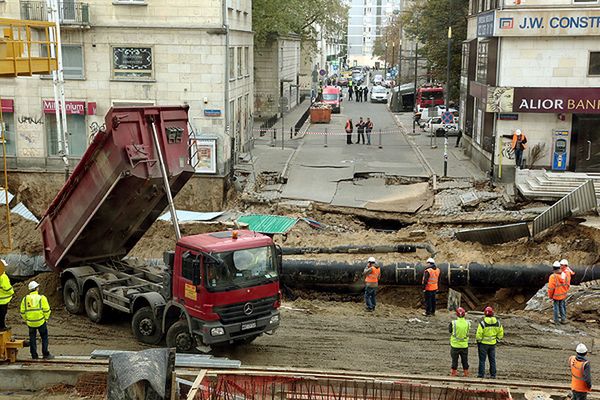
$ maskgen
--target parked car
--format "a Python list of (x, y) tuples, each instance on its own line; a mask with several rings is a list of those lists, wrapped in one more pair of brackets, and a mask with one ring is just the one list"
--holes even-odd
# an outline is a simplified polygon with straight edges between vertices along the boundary
[(382, 81), (382, 86), (387, 87), (385, 88), (390, 88), (394, 87), (396, 81), (389, 79)]
[(342, 77), (338, 78), (337, 82), (339, 86), (343, 86), (344, 87), (348, 86), (348, 83), (349, 81), (347, 77), (341, 76)]
[(376, 85), (381, 85), (383, 81), (383, 76), (379, 74), (378, 74), (374, 76), (373, 80), (373, 84)]
[(372, 103), (379, 102), (387, 103), (389, 94), (387, 89), (381, 86), (373, 86), (370, 93), (370, 100)]
[(353, 83), (357, 85), (361, 85), (364, 81), (364, 76), (362, 72), (357, 71), (353, 71), (352, 74), (352, 79)]
[(444, 124), (441, 117), (434, 117), (429, 120), (425, 127), (425, 132), (426, 130), (428, 136), (432, 136), (435, 135), (439, 137), (444, 135), (446, 131), (449, 136), (457, 136), (459, 131), (458, 123), (456, 117), (453, 123), (449, 124)]

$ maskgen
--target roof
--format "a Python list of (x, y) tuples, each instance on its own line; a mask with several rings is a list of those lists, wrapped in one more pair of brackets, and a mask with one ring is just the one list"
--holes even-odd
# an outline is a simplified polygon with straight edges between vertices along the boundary
[(259, 233), (247, 230), (238, 230), (238, 235), (237, 239), (233, 239), (233, 231), (228, 231), (208, 233), (182, 237), (178, 244), (191, 248), (204, 251), (209, 253), (216, 252), (216, 253), (233, 250), (269, 246), (273, 243), (270, 237), (263, 235)]
[(272, 234), (280, 233), (279, 234), (288, 232), (296, 223), (299, 220), (296, 218), (272, 215), (264, 215), (254, 214), (252, 215), (245, 215), (238, 218), (238, 222), (248, 224), (249, 229), (255, 231), (263, 233)]

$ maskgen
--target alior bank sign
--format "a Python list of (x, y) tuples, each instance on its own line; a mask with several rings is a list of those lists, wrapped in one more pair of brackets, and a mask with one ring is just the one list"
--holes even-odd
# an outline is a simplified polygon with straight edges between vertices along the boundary
[(486, 112), (507, 113), (570, 113), (593, 114), (600, 114), (600, 88), (560, 88), (506, 87), (487, 87)]
[(600, 36), (600, 9), (544, 10), (529, 10), (525, 9), (505, 10), (495, 10), (493, 21), (493, 29), (491, 29), (490, 17), (478, 19), (478, 36), (512, 37), (527, 36)]

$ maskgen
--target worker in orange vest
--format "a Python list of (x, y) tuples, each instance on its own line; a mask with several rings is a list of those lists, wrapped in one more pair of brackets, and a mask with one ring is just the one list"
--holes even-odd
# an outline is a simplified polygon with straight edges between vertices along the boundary
[(553, 311), (554, 323), (558, 325), (559, 323), (565, 324), (567, 323), (566, 312), (566, 305), (565, 305), (568, 288), (567, 281), (563, 279), (560, 264), (558, 261), (553, 264), (553, 274), (549, 276), (548, 289), (548, 297), (553, 300)]
[(571, 380), (572, 400), (586, 400), (587, 396), (587, 393), (591, 392), (592, 387), (591, 376), (591, 370), (589, 362), (585, 357), (588, 351), (587, 347), (583, 343), (577, 344), (576, 351), (577, 355), (569, 357), (569, 366), (571, 370)]
[(515, 163), (517, 168), (521, 169), (523, 160), (523, 153), (526, 147), (527, 139), (520, 129), (516, 129), (513, 135), (512, 140), (511, 146), (515, 156)]
[(434, 316), (436, 309), (436, 295), (438, 288), (438, 283), (440, 274), (440, 270), (436, 266), (434, 258), (430, 258), (426, 261), (428, 266), (424, 273), (422, 282), (425, 301), (425, 311), (422, 315), (429, 316)]
[(363, 272), (363, 274), (365, 281), (365, 300), (367, 311), (371, 312), (375, 310), (376, 304), (376, 293), (378, 285), (380, 274), (380, 268), (376, 264), (376, 259), (372, 256), (368, 258), (368, 263)]
[(345, 131), (347, 135), (347, 144), (353, 144), (352, 140), (353, 126), (352, 120), (349, 118), (346, 123), (345, 127)]

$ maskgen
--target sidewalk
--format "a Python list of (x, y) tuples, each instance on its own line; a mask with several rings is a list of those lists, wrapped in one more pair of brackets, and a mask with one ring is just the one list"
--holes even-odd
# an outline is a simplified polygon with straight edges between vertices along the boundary
[[(444, 170), (444, 137), (432, 137), (427, 135), (420, 127), (416, 127), (415, 135), (412, 134), (412, 113), (395, 113), (394, 117), (401, 131), (422, 157), (421, 161), (425, 163), (432, 174), (442, 177)], [(448, 177), (457, 178), (461, 178), (486, 179), (485, 173), (478, 167), (465, 155), (462, 147), (455, 147), (456, 141), (456, 137), (452, 136), (448, 138), (448, 162), (447, 173)]]

